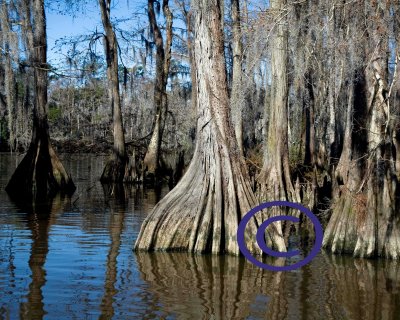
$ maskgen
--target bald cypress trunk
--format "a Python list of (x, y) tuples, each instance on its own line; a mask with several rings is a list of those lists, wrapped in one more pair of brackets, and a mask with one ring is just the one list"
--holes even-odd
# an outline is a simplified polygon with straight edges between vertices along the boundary
[(153, 129), (151, 138), (144, 160), (144, 164), (143, 168), (146, 174), (158, 175), (158, 171), (160, 164), (160, 153), (163, 129), (167, 112), (168, 104), (166, 90), (171, 59), (172, 34), (172, 26), (173, 18), (171, 10), (169, 8), (168, 0), (163, 0), (163, 10), (166, 21), (166, 33), (165, 46), (164, 44), (164, 40), (156, 19), (154, 4), (155, 0), (148, 0), (148, 12), (149, 20), (156, 48), (156, 73), (154, 93), (155, 116), (153, 124)]
[(394, 119), (391, 115), (392, 109), (390, 102), (388, 80), (388, 45), (387, 16), (390, 8), (386, 7), (388, 3), (378, 1), (373, 3), (365, 2), (365, 13), (372, 18), (368, 21), (366, 41), (364, 47), (368, 64), (360, 71), (362, 78), (357, 84), (360, 89), (355, 91), (357, 101), (353, 106), (362, 109), (354, 122), (359, 126), (359, 130), (353, 129), (352, 151), (345, 145), (340, 162), (346, 157), (351, 159), (347, 164), (339, 163), (337, 171), (339, 184), (331, 218), (324, 236), (324, 246), (337, 253), (347, 252), (360, 257), (374, 257), (379, 256), (391, 258), (400, 258), (400, 222), (398, 218), (398, 181), (395, 168), (396, 158), (394, 141)]
[(13, 58), (12, 56), (16, 54), (16, 49), (13, 45), (13, 38), (10, 20), (9, 10), (10, 10), (9, 6), (5, 0), (1, 6), (1, 21), (0, 25), (1, 29), (0, 32), (2, 33), (0, 37), (2, 41), (1, 46), (4, 53), (4, 78), (5, 96), (5, 100), (7, 108), (7, 124), (9, 137), (8, 139), (11, 153), (15, 147), (15, 126), (14, 119), (16, 111), (16, 101), (15, 78), (14, 71), (12, 67)]
[[(55, 192), (60, 191), (70, 193), (74, 191), (75, 187), (71, 178), (60, 161), (51, 145), (48, 128), (47, 115), (47, 93), (48, 79), (46, 23), (44, 4), (44, 0), (37, 0), (31, 1), (25, 0), (24, 6), (24, 24), (28, 25), (27, 32), (32, 34), (27, 34), (27, 47), (29, 51), (29, 58), (32, 68), (33, 66), (35, 97), (33, 115), (33, 126), (31, 142), (27, 153), (17, 168), (8, 184), (6, 188), (7, 192), (12, 196), (18, 195), (18, 197), (45, 197)], [(30, 42), (34, 45), (29, 46)]]
[[(144, 222), (135, 245), (136, 250), (182, 250), (194, 252), (203, 252), (240, 254), (236, 239), (237, 228), (242, 216), (257, 203), (251, 188), (245, 164), (238, 148), (229, 112), (229, 103), (223, 51), (223, 32), (221, 26), (221, 11), (220, 2), (216, 0), (197, 0), (192, 3), (195, 20), (194, 54), (197, 70), (197, 106), (198, 114), (196, 147), (192, 161), (185, 175), (171, 192), (157, 204)], [(277, 235), (271, 235), (271, 240), (281, 251), (285, 250), (285, 246)], [(248, 236), (254, 238), (257, 222), (253, 219), (248, 227)], [(255, 252), (259, 251), (253, 243), (249, 249)]]
[(231, 100), (232, 120), (239, 149), (243, 155), (243, 124), (242, 115), (244, 104), (244, 100), (243, 79), (242, 60), (243, 62), (243, 49), (241, 35), (240, 5), (238, 0), (231, 0), (231, 13), (233, 25), (232, 27), (233, 37), (233, 64), (232, 85)]
[(264, 112), (269, 113), (269, 124), (264, 146), (264, 161), (262, 170), (258, 178), (261, 199), (269, 201), (274, 200), (287, 200), (292, 201), (297, 199), (291, 179), (289, 165), (288, 132), (288, 78), (287, 74), (288, 52), (288, 37), (286, 24), (286, 19), (282, 17), (286, 4), (286, 0), (272, 0), (270, 3), (270, 9), (276, 16), (276, 28), (271, 36), (271, 68), (272, 78), (270, 107)]
[(99, 0), (102, 22), (105, 33), (104, 38), (104, 52), (106, 57), (107, 67), (107, 76), (109, 84), (109, 97), (111, 102), (112, 118), (113, 140), (113, 152), (106, 164), (101, 177), (101, 182), (106, 183), (121, 182), (125, 181), (129, 182), (135, 180), (136, 174), (134, 168), (130, 163), (125, 147), (125, 139), (124, 132), (121, 109), (121, 102), (119, 86), (118, 71), (118, 45), (116, 36), (111, 21), (110, 12), (111, 0)]

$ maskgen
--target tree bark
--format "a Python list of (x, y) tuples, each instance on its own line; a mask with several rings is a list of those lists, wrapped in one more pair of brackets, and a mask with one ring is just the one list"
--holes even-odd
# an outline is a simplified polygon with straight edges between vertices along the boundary
[(181, 1), (180, 6), (181, 10), (184, 17), (187, 30), (187, 38), (186, 40), (188, 51), (190, 65), (190, 69), (191, 85), (192, 86), (191, 93), (191, 104), (193, 112), (197, 112), (197, 91), (196, 84), (197, 86), (196, 73), (196, 67), (194, 55), (193, 32), (193, 12), (187, 9), (186, 4), (185, 6), (185, 1)]
[(335, 25), (335, 15), (336, 11), (335, 2), (333, 2), (331, 9), (331, 15), (330, 21), (328, 26), (329, 44), (330, 54), (328, 59), (329, 69), (330, 73), (328, 82), (329, 86), (328, 91), (328, 98), (329, 120), (327, 128), (327, 134), (328, 145), (327, 152), (328, 152), (327, 156), (329, 164), (335, 162), (333, 158), (337, 156), (335, 153), (336, 149), (337, 130), (336, 127), (336, 98), (337, 94), (336, 81), (336, 55), (335, 40), (335, 36), (337, 32)]
[[(34, 79), (35, 97), (33, 115), (33, 126), (31, 143), (27, 153), (17, 168), (6, 187), (6, 191), (12, 196), (18, 195), (18, 197), (45, 197), (58, 191), (71, 193), (76, 189), (71, 178), (60, 161), (51, 145), (48, 128), (47, 117), (47, 89), (48, 81), (46, 22), (44, 4), (44, 0), (37, 0), (31, 1), (25, 0), (24, 12), (25, 24), (29, 25), (27, 31), (33, 33), (26, 38), (32, 40), (33, 46), (28, 47), (30, 60), (31, 64), (34, 69)], [(31, 13), (31, 5), (32, 6), (33, 20)]]
[[(333, 186), (333, 199), (335, 199), (333, 205), (333, 212), (324, 235), (324, 246), (329, 248), (334, 252), (342, 252), (353, 253), (355, 240), (356, 214), (360, 212), (365, 212), (365, 196), (361, 194), (357, 194), (357, 189), (360, 185), (365, 163), (362, 159), (365, 150), (359, 148), (360, 142), (366, 145), (364, 128), (366, 124), (365, 108), (356, 108), (357, 105), (365, 105), (365, 100), (363, 99), (365, 82), (362, 77), (355, 85), (351, 84), (348, 90), (348, 100), (346, 114), (345, 132), (344, 136), (343, 147), (338, 164), (334, 173)], [(353, 122), (353, 117), (357, 117), (358, 122)], [(359, 137), (355, 132), (364, 132)], [(361, 140), (363, 135), (365, 141)]]
[(243, 74), (242, 64), (243, 58), (243, 50), (241, 36), (241, 30), (240, 7), (239, 0), (231, 0), (231, 12), (233, 27), (232, 26), (233, 38), (233, 68), (232, 83), (231, 100), (232, 120), (239, 149), (242, 154), (244, 153), (243, 146), (243, 122), (242, 115), (244, 104), (244, 94), (245, 94), (242, 82)]
[[(236, 233), (240, 219), (251, 208), (255, 206), (256, 200), (251, 188), (244, 160), (238, 150), (229, 112), (229, 106), (223, 47), (223, 32), (221, 28), (221, 10), (219, 0), (197, 0), (192, 3), (195, 22), (194, 52), (197, 70), (197, 104), (198, 114), (196, 147), (193, 159), (185, 175), (171, 192), (157, 204), (144, 222), (135, 245), (135, 250), (181, 250), (195, 252), (204, 252), (240, 254), (236, 239)], [(254, 240), (257, 222), (254, 218), (247, 228), (246, 240)], [(281, 251), (287, 249), (278, 235), (270, 234), (272, 243)], [(259, 252), (255, 245), (255, 241), (251, 241), (250, 251)]]
[(148, 0), (148, 16), (156, 47), (156, 75), (154, 93), (155, 115), (152, 135), (144, 160), (143, 170), (145, 174), (150, 174), (158, 176), (160, 163), (160, 153), (163, 128), (167, 112), (168, 104), (166, 90), (171, 59), (171, 50), (173, 33), (172, 32), (173, 16), (168, 4), (168, 0), (163, 0), (163, 10), (166, 21), (166, 35), (165, 48), (162, 34), (157, 23), (154, 6), (155, 0)]
[[(324, 246), (337, 253), (347, 252), (359, 257), (374, 257), (379, 256), (396, 259), (400, 258), (400, 223), (397, 217), (398, 205), (398, 181), (395, 168), (396, 159), (393, 151), (395, 147), (393, 143), (394, 125), (389, 102), (387, 78), (388, 62), (388, 33), (386, 21), (389, 10), (386, 4), (381, 1), (371, 3), (365, 2), (365, 13), (372, 18), (368, 21), (366, 42), (364, 47), (368, 63), (364, 68), (365, 88), (360, 94), (364, 94), (364, 101), (363, 106), (366, 119), (364, 128), (369, 129), (363, 133), (366, 141), (358, 140), (353, 140), (353, 145), (365, 143), (367, 150), (361, 158), (353, 156), (353, 168), (347, 168), (348, 179), (346, 192), (339, 193), (339, 197), (334, 205), (334, 209), (324, 237)], [(361, 122), (359, 116), (356, 121)], [(364, 160), (364, 166), (360, 165)]]
[(113, 122), (113, 138), (114, 144), (113, 149), (113, 153), (107, 162), (104, 169), (100, 180), (102, 183), (127, 182), (135, 181), (137, 174), (132, 166), (130, 166), (129, 159), (125, 147), (125, 139), (124, 132), (121, 109), (121, 102), (119, 86), (118, 71), (118, 45), (116, 36), (111, 22), (110, 11), (111, 0), (99, 0), (102, 22), (105, 34), (103, 39), (104, 43), (104, 49), (107, 65), (107, 76), (109, 83), (109, 93), (111, 101), (112, 116)]
[(11, 152), (15, 149), (15, 129), (14, 116), (16, 112), (16, 103), (15, 80), (14, 72), (12, 66), (12, 55), (15, 54), (15, 48), (12, 48), (12, 33), (10, 21), (9, 10), (9, 5), (4, 1), (1, 6), (2, 13), (1, 16), (2, 17), (1, 28), (2, 35), (1, 36), (3, 44), (2, 45), (5, 58), (4, 65), (4, 69), (5, 75), (4, 79), (6, 103), (7, 109), (7, 121), (9, 137), (9, 146)]
[(272, 37), (271, 43), (270, 47), (272, 51), (271, 56), (271, 68), (272, 76), (270, 108), (265, 111), (269, 113), (269, 122), (268, 131), (265, 142), (264, 159), (263, 167), (258, 179), (260, 195), (263, 200), (286, 200), (293, 201), (297, 199), (291, 179), (289, 165), (288, 134), (288, 79), (287, 74), (288, 46), (288, 40), (287, 29), (285, 25), (286, 19), (281, 15), (285, 15), (284, 8), (285, 10), (286, 0), (272, 0), (270, 3), (270, 9), (277, 14), (276, 29)]

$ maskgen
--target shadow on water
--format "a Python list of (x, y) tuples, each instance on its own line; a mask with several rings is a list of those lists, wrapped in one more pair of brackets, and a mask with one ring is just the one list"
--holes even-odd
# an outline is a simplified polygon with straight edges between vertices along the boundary
[(52, 197), (47, 197), (43, 199), (36, 199), (29, 201), (24, 200), (19, 201), (15, 196), (12, 201), (23, 214), (21, 218), (26, 225), (28, 230), (30, 230), (32, 240), (28, 264), (31, 272), (31, 280), (25, 302), (22, 302), (20, 306), (20, 319), (42, 319), (47, 313), (44, 307), (44, 298), (42, 289), (46, 283), (46, 270), (44, 266), (46, 262), (47, 255), (49, 251), (49, 231), (51, 226), (54, 222), (57, 215), (70, 205), (70, 197), (61, 194), (57, 194)]
[(350, 320), (399, 319), (400, 309), (399, 293), (400, 289), (400, 265), (393, 261), (380, 261), (356, 260), (350, 257), (333, 257), (323, 254), (319, 255), (316, 260), (297, 271), (287, 272), (271, 272), (259, 269), (241, 258), (226, 256), (194, 255), (182, 253), (137, 253), (137, 262), (141, 277), (148, 285), (154, 299), (148, 307), (155, 310), (157, 305), (162, 305), (161, 317), (169, 316), (188, 319), (271, 319), (275, 320), (290, 319), (343, 319)]

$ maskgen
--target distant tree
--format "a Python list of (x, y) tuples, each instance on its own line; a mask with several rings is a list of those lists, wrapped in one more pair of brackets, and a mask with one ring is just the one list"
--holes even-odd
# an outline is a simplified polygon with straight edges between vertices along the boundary
[(32, 139), (27, 153), (17, 168), (10, 180), (6, 188), (7, 192), (13, 196), (37, 197), (41, 198), (58, 191), (70, 193), (74, 191), (75, 187), (70, 176), (66, 171), (51, 145), (47, 119), (48, 105), (47, 101), (48, 79), (47, 48), (46, 25), (45, 9), (43, 0), (23, 0), (21, 4), (24, 28), (26, 34), (25, 38), (28, 51), (28, 61), (33, 69), (34, 83), (34, 101)]
[(169, 0), (164, 0), (162, 4), (163, 11), (166, 21), (166, 27), (165, 44), (161, 30), (157, 22), (155, 5), (159, 10), (160, 2), (153, 0), (148, 0), (148, 14), (151, 33), (154, 39), (156, 50), (156, 69), (154, 93), (155, 116), (153, 124), (152, 136), (144, 159), (143, 167), (145, 174), (150, 174), (157, 175), (160, 163), (160, 152), (163, 129), (166, 119), (168, 104), (168, 100), (166, 91), (171, 61), (171, 57), (173, 16), (169, 6)]
[(101, 177), (101, 182), (106, 183), (129, 181), (131, 181), (133, 172), (131, 168), (125, 146), (125, 140), (121, 108), (121, 101), (119, 88), (118, 69), (118, 45), (116, 36), (111, 21), (111, 0), (99, 0), (102, 22), (105, 34), (104, 35), (104, 50), (107, 66), (107, 76), (110, 88), (109, 91), (113, 120), (113, 137), (114, 143), (113, 154), (106, 164)]

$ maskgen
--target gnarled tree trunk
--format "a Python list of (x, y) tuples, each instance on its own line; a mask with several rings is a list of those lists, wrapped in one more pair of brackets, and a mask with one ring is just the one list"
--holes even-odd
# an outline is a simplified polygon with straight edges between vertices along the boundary
[[(28, 26), (27, 31), (33, 34), (27, 36), (27, 39), (32, 39), (33, 46), (27, 46), (29, 49), (29, 57), (31, 64), (34, 69), (34, 80), (35, 96), (33, 116), (33, 127), (32, 138), (29, 149), (27, 153), (17, 168), (7, 186), (6, 191), (12, 196), (23, 196), (29, 198), (36, 197), (44, 197), (55, 192), (59, 191), (71, 193), (76, 189), (71, 178), (64, 168), (51, 145), (49, 135), (47, 117), (47, 87), (48, 83), (47, 72), (47, 52), (46, 25), (44, 4), (44, 0), (37, 0), (31, 1), (25, 0), (24, 11), (24, 16), (25, 22)], [(33, 10), (33, 20), (31, 14), (31, 5)]]
[[(230, 119), (227, 86), (223, 50), (223, 33), (221, 27), (221, 9), (218, 0), (195, 0), (192, 4), (195, 21), (194, 53), (197, 70), (197, 102), (198, 114), (196, 147), (193, 159), (185, 175), (171, 192), (157, 204), (144, 222), (135, 245), (135, 250), (182, 250), (194, 252), (203, 252), (240, 254), (236, 239), (236, 233), (240, 219), (249, 209), (255, 206), (256, 200), (251, 188), (244, 160), (239, 151)], [(249, 224), (247, 237), (255, 239), (256, 221), (252, 220)], [(272, 241), (281, 252), (286, 249), (280, 238), (271, 235)], [(251, 251), (259, 252), (252, 241)]]
[[(367, 36), (365, 46), (367, 66), (362, 69), (364, 76), (364, 91), (355, 91), (357, 102), (355, 106), (362, 106), (365, 119), (357, 116), (357, 123), (366, 124), (359, 128), (365, 137), (354, 138), (358, 131), (353, 130), (353, 137), (352, 146), (365, 146), (364, 154), (353, 155), (352, 162), (353, 166), (348, 164), (340, 168), (340, 162), (337, 171), (341, 170), (340, 175), (345, 177), (333, 209), (333, 213), (325, 233), (324, 246), (337, 253), (347, 252), (360, 257), (374, 257), (379, 256), (391, 258), (400, 258), (400, 222), (398, 216), (398, 180), (396, 175), (393, 139), (394, 133), (394, 120), (391, 113), (387, 71), (388, 67), (388, 35), (386, 21), (389, 10), (383, 0), (371, 3), (367, 2), (365, 6), (366, 14), (371, 17), (367, 30)], [(348, 152), (345, 148), (342, 157)]]

